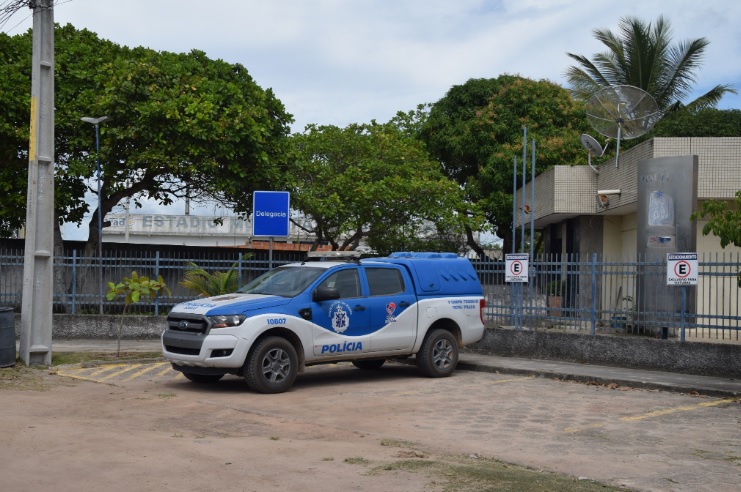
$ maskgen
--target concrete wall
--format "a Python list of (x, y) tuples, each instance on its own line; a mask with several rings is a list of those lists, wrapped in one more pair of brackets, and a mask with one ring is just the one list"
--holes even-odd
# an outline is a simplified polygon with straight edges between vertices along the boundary
[(508, 357), (521, 357), (545, 360), (558, 360), (580, 363), (633, 368), (722, 377), (741, 377), (741, 345), (680, 342), (672, 339), (664, 340), (637, 336), (581, 335), (568, 333), (519, 330), (504, 328), (488, 328), (482, 341), (465, 348), (470, 352)]
[[(546, 360), (555, 360), (621, 367), (631, 367), (681, 373), (728, 377), (741, 377), (741, 345), (688, 342), (682, 343), (672, 339), (664, 340), (635, 336), (583, 335), (489, 327), (481, 341), (465, 348), (470, 352), (511, 357), (521, 357)], [(120, 317), (92, 315), (58, 315), (54, 316), (53, 339), (117, 339)], [(122, 339), (158, 339), (166, 327), (165, 316), (128, 316), (124, 323)], [(20, 334), (20, 315), (16, 314), (16, 336)]]
[[(77, 315), (53, 314), (52, 339), (117, 339), (121, 320), (121, 316), (107, 315)], [(158, 339), (166, 328), (166, 316), (126, 316), (122, 329), (122, 339)], [(16, 337), (20, 337), (21, 319), (20, 314), (16, 314), (15, 323)]]

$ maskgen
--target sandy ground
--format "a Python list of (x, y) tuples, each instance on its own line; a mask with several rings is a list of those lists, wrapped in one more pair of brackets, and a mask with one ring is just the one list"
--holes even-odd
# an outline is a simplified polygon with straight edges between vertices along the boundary
[(419, 471), (382, 470), (403, 459), (438, 459), (445, 456), (493, 458), (639, 490), (734, 492), (741, 481), (741, 405), (738, 401), (570, 383), (528, 377), (458, 371), (453, 377), (439, 380), (418, 377), (414, 368), (395, 363), (374, 374), (343, 365), (317, 367), (300, 376), (290, 392), (278, 395), (259, 395), (248, 391), (241, 379), (230, 377), (208, 387), (189, 383), (172, 370), (131, 365), (62, 370), (46, 377), (50, 389), (0, 389), (0, 462), (2, 490), (190, 490), (413, 491), (442, 491), (444, 481)]

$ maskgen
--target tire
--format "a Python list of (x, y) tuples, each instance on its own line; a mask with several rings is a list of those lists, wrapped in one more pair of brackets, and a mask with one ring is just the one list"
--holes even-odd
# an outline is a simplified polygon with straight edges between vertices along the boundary
[(183, 375), (189, 380), (195, 383), (211, 383), (219, 381), (224, 375), (218, 374), (199, 374), (195, 373), (183, 372)]
[(364, 359), (362, 360), (358, 360), (352, 361), (352, 364), (359, 369), (371, 371), (380, 369), (386, 361), (385, 359)]
[(416, 357), (416, 364), (421, 373), (429, 377), (446, 377), (451, 375), (454, 371), (458, 361), (459, 355), (457, 342), (454, 336), (449, 331), (442, 329), (434, 329), (428, 333)]
[(298, 357), (295, 349), (291, 343), (284, 338), (272, 336), (262, 339), (249, 354), (244, 369), (244, 376), (246, 383), (251, 390), (259, 393), (272, 394), (285, 392), (291, 387), (296, 378), (298, 370)]

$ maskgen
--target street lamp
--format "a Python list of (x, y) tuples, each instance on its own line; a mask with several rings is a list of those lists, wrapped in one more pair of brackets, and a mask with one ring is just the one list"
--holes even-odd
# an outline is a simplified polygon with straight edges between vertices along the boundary
[(102, 243), (102, 212), (101, 189), (101, 171), (100, 156), (99, 133), (99, 124), (111, 119), (107, 116), (103, 116), (98, 118), (88, 117), (82, 117), (81, 120), (87, 123), (93, 124), (95, 129), (97, 165), (97, 184), (98, 206), (98, 244), (99, 266), (99, 314), (103, 315), (103, 266)]

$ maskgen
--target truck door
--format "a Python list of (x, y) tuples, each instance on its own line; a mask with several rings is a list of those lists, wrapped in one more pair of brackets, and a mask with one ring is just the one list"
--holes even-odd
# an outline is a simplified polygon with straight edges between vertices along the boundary
[(417, 327), (417, 308), (416, 297), (413, 292), (411, 281), (405, 270), (396, 266), (389, 265), (388, 267), (382, 266), (364, 267), (364, 271), (368, 286), (369, 292), (368, 302), (370, 313), (371, 351), (377, 351), (410, 350), (415, 342)]
[(315, 325), (313, 332), (314, 355), (321, 356), (334, 356), (346, 353), (361, 353), (370, 351), (370, 313), (368, 306), (367, 298), (363, 297), (358, 269), (354, 267), (347, 269), (343, 269), (333, 273), (323, 280), (318, 287), (328, 287), (338, 289), (341, 298), (320, 302), (312, 302), (312, 321)]

